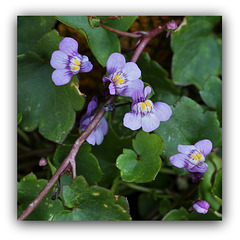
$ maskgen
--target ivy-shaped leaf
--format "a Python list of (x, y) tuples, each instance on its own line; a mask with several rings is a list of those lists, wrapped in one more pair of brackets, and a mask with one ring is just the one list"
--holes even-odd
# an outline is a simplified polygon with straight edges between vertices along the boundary
[(208, 106), (213, 109), (217, 110), (218, 118), (221, 123), (222, 113), (222, 82), (219, 78), (215, 76), (211, 76), (206, 82), (202, 91), (200, 91), (200, 94), (203, 100), (206, 104)]
[(185, 145), (194, 144), (200, 140), (204, 139), (208, 139), (213, 142), (213, 147), (221, 146), (222, 138), (222, 131), (218, 120), (215, 112), (209, 111), (204, 108), (193, 100), (187, 97), (182, 97), (175, 107), (172, 108), (172, 115), (169, 120), (165, 122), (161, 122), (160, 127), (153, 132), (157, 133), (163, 139), (164, 143), (164, 150), (163, 154), (168, 158), (173, 155), (178, 153), (177, 148), (179, 144)]
[(17, 36), (17, 52), (18, 54), (22, 54), (26, 52), (27, 51), (35, 51), (36, 47), (36, 43), (44, 34), (48, 32), (53, 28), (56, 23), (56, 19), (52, 16), (18, 16), (17, 29), (18, 27)]
[(60, 86), (55, 86), (51, 79), (51, 75), (53, 70), (50, 65), (41, 59), (36, 53), (28, 53), (18, 57), (18, 111), (22, 113), (23, 119), (20, 125), (25, 131), (33, 131), (38, 127), (41, 134), (46, 138), (57, 143), (61, 143), (72, 128), (75, 120), (75, 111), (80, 110), (84, 104), (84, 99), (78, 89), (78, 84), (76, 79), (72, 78), (71, 82), (66, 85)]
[(122, 204), (122, 200), (119, 202), (119, 196), (115, 196), (110, 190), (102, 188), (103, 187), (93, 186), (89, 187), (84, 178), (79, 176), (74, 180), (70, 186), (63, 186), (62, 195), (64, 200), (65, 206), (69, 208), (73, 208), (73, 210), (66, 210), (56, 214), (53, 220), (58, 221), (117, 221), (117, 220), (121, 221), (132, 220), (125, 206), (128, 204)]
[[(32, 173), (31, 173), (21, 179), (17, 186), (18, 194), (17, 192), (18, 204), (18, 215), (20, 215), (23, 211), (34, 199), (45, 186), (47, 184), (47, 180), (43, 179), (38, 180), (34, 174)], [(56, 200), (52, 200), (51, 198), (53, 193), (52, 189), (40, 203), (26, 219), (27, 220), (46, 220), (44, 221), (52, 220), (53, 216), (58, 212), (63, 210), (64, 209), (61, 201), (57, 199)]]
[(96, 157), (103, 172), (104, 173), (102, 181), (99, 183), (101, 186), (108, 187), (111, 185), (113, 180), (118, 176), (119, 176), (119, 170), (116, 166), (116, 160), (119, 154), (121, 154), (123, 148), (129, 148), (132, 146), (131, 143), (131, 138), (119, 138), (119, 136), (115, 133), (110, 125), (109, 126), (109, 127), (107, 135), (105, 136), (103, 141), (101, 145), (96, 145), (92, 147), (92, 152)]
[[(89, 23), (87, 16), (58, 16), (57, 19), (68, 26), (73, 28), (78, 31), (85, 36), (89, 44), (91, 51), (98, 61), (102, 66), (106, 66), (107, 60), (112, 53), (116, 52), (120, 52), (120, 44), (118, 38), (116, 34), (105, 29), (101, 27), (92, 27)], [(135, 19), (127, 16), (119, 20), (113, 20), (115, 23), (108, 22), (107, 25), (113, 25), (114, 27), (119, 26), (122, 30), (126, 31), (130, 26)]]
[(133, 145), (134, 151), (130, 149), (123, 149), (123, 153), (117, 159), (116, 166), (121, 170), (121, 176), (124, 181), (131, 182), (135, 182), (139, 183), (148, 182), (154, 180), (161, 167), (161, 163), (162, 163), (161, 159), (159, 155), (160, 155), (163, 149), (163, 141), (159, 136), (155, 134), (151, 134), (141, 131), (137, 135), (135, 140), (133, 140)]
[(178, 85), (184, 86), (192, 84), (201, 89), (202, 89), (207, 79), (212, 75), (218, 75), (221, 71), (221, 49), (219, 46), (219, 40), (213, 32), (213, 27), (218, 23), (221, 18), (216, 16), (204, 17), (200, 16), (198, 17), (186, 17), (186, 24), (184, 25), (177, 31), (172, 34), (171, 42), (171, 46), (174, 53), (172, 65), (172, 78), (174, 82)]

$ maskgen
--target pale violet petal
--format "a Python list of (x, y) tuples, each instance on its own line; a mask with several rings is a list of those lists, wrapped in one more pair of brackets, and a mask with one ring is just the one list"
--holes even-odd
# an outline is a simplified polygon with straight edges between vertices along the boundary
[(146, 100), (148, 96), (150, 94), (152, 89), (150, 88), (152, 87), (146, 86), (144, 90), (144, 95)]
[(93, 66), (91, 62), (89, 61), (84, 61), (86, 62), (82, 62), (80, 66), (80, 71), (78, 72), (90, 72), (93, 68)]
[(108, 76), (109, 76), (113, 73), (118, 71), (122, 71), (121, 70), (125, 64), (126, 62), (125, 58), (122, 54), (118, 53), (115, 53), (111, 54), (107, 61), (106, 67), (107, 69)]
[(172, 114), (172, 110), (170, 106), (168, 104), (161, 102), (157, 102), (152, 105), (154, 105), (155, 113), (158, 117), (160, 120), (161, 121), (166, 121), (170, 119), (168, 118), (170, 118)]
[(195, 144), (196, 149), (201, 152), (204, 156), (205, 157), (210, 154), (210, 153), (212, 150), (212, 142), (210, 140), (206, 139), (199, 141)]
[(65, 37), (60, 43), (59, 45), (59, 49), (64, 52), (68, 55), (71, 56), (76, 56), (74, 55), (78, 54), (78, 42), (74, 39), (69, 37)]
[(115, 85), (111, 82), (109, 85), (109, 92), (111, 95), (115, 95), (116, 94), (116, 90)]
[(108, 125), (107, 120), (103, 117), (100, 122), (98, 126), (100, 129), (101, 127), (102, 132), (104, 136), (107, 134), (108, 130)]
[(196, 151), (196, 147), (193, 145), (178, 145), (178, 150), (179, 152), (187, 155), (194, 151), (195, 149)]
[(123, 66), (122, 71), (122, 72), (126, 78), (126, 79), (131, 80), (135, 80), (139, 78), (140, 78), (141, 74), (141, 70), (139, 68), (136, 63), (130, 62), (128, 62)]
[(208, 166), (208, 164), (204, 162), (201, 163), (196, 165), (192, 168), (188, 169), (189, 172), (196, 172), (203, 173), (207, 172)]
[(132, 130), (136, 130), (140, 128), (141, 128), (141, 115), (139, 114), (134, 113), (130, 112), (128, 113), (126, 113), (123, 120), (123, 125), (126, 127), (131, 129)]
[(160, 124), (160, 121), (158, 117), (153, 113), (149, 113), (145, 115), (142, 118), (142, 130), (146, 132), (150, 132), (158, 128)]
[(188, 159), (186, 155), (181, 153), (177, 153), (179, 154), (176, 154), (170, 157), (169, 159), (171, 163), (175, 166), (179, 168), (186, 168), (188, 165)]
[(127, 82), (127, 87), (125, 87), (125, 88), (121, 93), (120, 95), (123, 96), (128, 97), (132, 97), (133, 93), (136, 89), (139, 89), (142, 93), (144, 85), (144, 84), (142, 80), (138, 79), (130, 81)]
[(52, 54), (50, 62), (51, 66), (56, 69), (63, 69), (67, 67), (68, 61), (68, 55), (62, 51), (58, 50), (59, 51), (54, 51)]
[(62, 70), (57, 70), (53, 71), (52, 75), (52, 79), (54, 83), (54, 84), (58, 86), (68, 84), (66, 83), (70, 82), (72, 75), (67, 69), (60, 69)]

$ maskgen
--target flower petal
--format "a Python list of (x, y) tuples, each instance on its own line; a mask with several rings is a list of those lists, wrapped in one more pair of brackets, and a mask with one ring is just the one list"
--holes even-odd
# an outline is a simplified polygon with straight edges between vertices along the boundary
[(103, 117), (100, 122), (98, 126), (99, 126), (100, 130), (101, 129), (104, 136), (107, 134), (108, 130), (108, 125), (107, 120)]
[(67, 55), (74, 56), (77, 54), (78, 54), (78, 42), (74, 39), (69, 37), (65, 37), (60, 43), (59, 45), (59, 49), (67, 54)]
[(134, 80), (140, 78), (141, 74), (141, 70), (139, 68), (136, 63), (131, 62), (127, 62), (123, 67), (122, 70), (122, 74), (123, 72), (127, 80)]
[(107, 61), (106, 68), (107, 68), (108, 76), (109, 76), (113, 73), (117, 71), (121, 71), (122, 68), (126, 62), (125, 58), (122, 54), (118, 53), (114, 53), (112, 54), (111, 54)]
[(140, 89), (138, 90), (143, 91), (144, 84), (142, 80), (138, 79), (130, 81), (127, 82), (127, 88), (126, 88), (122, 91), (120, 95), (123, 96), (128, 97), (132, 97), (133, 92), (137, 89)]
[(94, 135), (96, 135), (95, 131), (92, 131), (91, 133), (86, 140), (88, 143), (94, 146), (96, 143), (96, 136)]
[(68, 61), (68, 55), (62, 51), (58, 50), (59, 51), (54, 51), (52, 54), (50, 62), (51, 66), (56, 69), (63, 69), (67, 67)]
[(80, 124), (81, 126), (81, 122), (82, 122), (87, 118), (91, 117), (93, 115), (95, 108), (96, 110), (97, 104), (98, 102), (97, 97), (93, 97), (91, 101), (89, 103), (87, 108), (87, 112), (81, 117)]
[(143, 131), (148, 132), (150, 132), (154, 130), (159, 127), (160, 123), (160, 121), (158, 117), (153, 113), (150, 113), (146, 114), (146, 115), (142, 117), (142, 127)]
[(210, 154), (210, 153), (212, 149), (212, 142), (210, 141), (211, 140), (206, 139), (202, 140), (196, 143), (195, 145), (196, 149), (200, 151), (204, 156), (205, 157)]
[(145, 101), (144, 97), (143, 92), (142, 90), (135, 90), (134, 92), (133, 90), (132, 97), (132, 107), (137, 103), (141, 101)]
[(80, 67), (80, 72), (90, 72), (93, 68), (93, 66), (91, 62), (89, 61), (85, 61), (87, 62), (83, 62)]
[(193, 168), (187, 169), (189, 172), (196, 172), (203, 173), (207, 172), (208, 166), (208, 164), (204, 162), (203, 163), (195, 165)]
[(152, 87), (146, 86), (144, 90), (144, 95), (146, 100), (148, 96), (150, 94), (152, 89), (150, 88)]
[(131, 112), (127, 113), (126, 113), (123, 120), (123, 125), (126, 127), (131, 129), (132, 130), (136, 130), (140, 128), (141, 126), (141, 115)]
[(179, 154), (176, 154), (170, 157), (169, 159), (171, 163), (175, 166), (179, 168), (186, 168), (188, 165), (188, 160), (186, 155), (181, 153), (177, 153)]
[(52, 79), (54, 83), (54, 84), (58, 86), (68, 84), (66, 83), (70, 82), (72, 75), (72, 73), (66, 69), (60, 69), (62, 70), (57, 70), (53, 71), (52, 75)]
[(206, 201), (200, 200), (198, 201), (193, 204), (193, 209), (199, 213), (205, 214), (207, 213), (210, 206), (210, 204)]
[(178, 145), (178, 150), (179, 152), (187, 155), (191, 153), (192, 151), (196, 150), (196, 147), (193, 145)]
[(111, 82), (109, 85), (109, 92), (111, 95), (115, 95), (116, 94), (116, 90), (115, 85)]
[(158, 117), (160, 120), (161, 121), (165, 121), (169, 120), (170, 116), (172, 115), (172, 111), (171, 107), (167, 104), (162, 102), (157, 102), (152, 105), (154, 105), (155, 113)]
[(107, 77), (103, 77), (102, 81), (103, 79), (103, 82), (112, 81)]

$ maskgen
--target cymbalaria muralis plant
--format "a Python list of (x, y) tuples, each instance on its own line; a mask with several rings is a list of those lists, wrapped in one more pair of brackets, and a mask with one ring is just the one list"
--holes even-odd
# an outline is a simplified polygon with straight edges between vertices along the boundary
[(54, 17), (42, 16), (19, 16), (18, 21), (18, 148), (18, 220), (67, 221), (102, 221), (157, 220), (165, 221), (196, 220), (221, 220), (222, 214), (222, 125), (221, 34), (221, 17), (217, 16), (174, 17), (120, 16), (60, 16)]

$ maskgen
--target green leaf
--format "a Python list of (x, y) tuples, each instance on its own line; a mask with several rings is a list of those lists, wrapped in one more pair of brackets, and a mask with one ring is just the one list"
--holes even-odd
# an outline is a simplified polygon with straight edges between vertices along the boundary
[(213, 32), (213, 28), (219, 21), (221, 17), (212, 16), (208, 17), (196, 16), (194, 17), (187, 17), (186, 20), (187, 23), (181, 27), (179, 31), (173, 32), (171, 40), (171, 46), (174, 53), (172, 65), (172, 77), (174, 82), (178, 85), (184, 86), (192, 84), (201, 89), (202, 89), (205, 83), (210, 76), (211, 75), (218, 75), (221, 71), (221, 54), (217, 37)]
[[(45, 186), (47, 184), (47, 180), (43, 179), (38, 180), (34, 174), (32, 173), (31, 173), (21, 179), (17, 186), (18, 192), (17, 199), (18, 197), (18, 215), (20, 215), (25, 209), (35, 198), (39, 193)], [(27, 220), (43, 220), (47, 221), (52, 220), (53, 216), (58, 212), (63, 210), (64, 209), (61, 201), (57, 199), (55, 200), (51, 200), (51, 199), (53, 192), (53, 188), (40, 203), (26, 219)]]
[(57, 16), (58, 20), (67, 25), (73, 28), (78, 31), (85, 36), (89, 44), (91, 51), (98, 61), (102, 66), (106, 66), (106, 63), (108, 58), (112, 53), (116, 52), (120, 52), (120, 44), (116, 34), (106, 30), (101, 27), (97, 27), (93, 28), (89, 25), (88, 18), (87, 16)]
[[(213, 186), (212, 182), (214, 179), (215, 173), (222, 168), (222, 163), (221, 159), (217, 157), (214, 153), (211, 153), (208, 157), (209, 160), (207, 161), (208, 167), (208, 169), (206, 173), (204, 174), (203, 179), (199, 185), (199, 188), (198, 188), (201, 199), (205, 200), (210, 204), (211, 208), (217, 211), (220, 209), (221, 205), (218, 198), (217, 200), (213, 191)], [(220, 184), (218, 187), (218, 191), (220, 194), (221, 188), (221, 180), (220, 178), (218, 184)]]
[(160, 101), (165, 102), (169, 104), (173, 104), (174, 103), (179, 99), (180, 95), (180, 89), (175, 87), (168, 77), (168, 73), (155, 61), (151, 60), (150, 56), (146, 53), (142, 53), (139, 58), (137, 62), (138, 65), (141, 70), (142, 74), (142, 80), (147, 83), (151, 85), (151, 86), (154, 90), (155, 93), (151, 99), (154, 102)]
[[(118, 38), (116, 34), (105, 29), (101, 27), (92, 27), (93, 25), (95, 26), (97, 19), (90, 18), (90, 24), (87, 16), (57, 16), (58, 20), (67, 25), (73, 28), (79, 32), (84, 35), (88, 42), (91, 50), (93, 54), (102, 66), (106, 66), (106, 63), (110, 55), (115, 52), (120, 52), (120, 44)], [(105, 24), (113, 28), (115, 28), (126, 32), (136, 18), (136, 16), (125, 16), (120, 19), (110, 20)], [(94, 19), (95, 23), (92, 22)]]
[(17, 113), (17, 125), (19, 125), (22, 120), (22, 114), (21, 113)]
[(73, 211), (64, 211), (57, 214), (56, 215), (53, 220), (58, 221), (65, 221), (63, 220), (72, 221), (102, 221), (131, 220), (128, 210), (123, 207), (123, 204), (118, 202), (119, 197), (114, 195), (111, 191), (97, 186), (93, 186), (89, 187), (86, 182), (82, 177), (77, 177), (70, 186), (63, 186), (62, 194), (64, 201), (66, 207), (70, 208), (74, 208)]
[(38, 41), (42, 36), (53, 28), (56, 22), (55, 18), (51, 16), (18, 16), (17, 29), (18, 29), (17, 34), (17, 52), (18, 54), (22, 54), (26, 52), (27, 51), (35, 51), (37, 39)]
[[(101, 179), (103, 175), (96, 158), (91, 152), (91, 145), (87, 143), (83, 143), (78, 152), (76, 156), (76, 169), (77, 175), (83, 175), (89, 184), (92, 185), (97, 184)], [(58, 168), (60, 165), (67, 156), (69, 153), (72, 147), (72, 145), (62, 145), (57, 148), (53, 158), (53, 162)]]
[(123, 16), (121, 17), (114, 20), (112, 20), (108, 21), (104, 24), (112, 28), (117, 29), (121, 31), (127, 31), (133, 23), (136, 20), (137, 16)]
[(159, 213), (163, 215), (165, 215), (172, 209), (172, 205), (170, 201), (171, 200), (166, 199), (168, 198), (164, 198), (160, 201), (159, 206)]
[(161, 220), (166, 221), (181, 221), (188, 220), (189, 213), (186, 209), (182, 207), (183, 208), (178, 209), (174, 209), (167, 213), (163, 219)]
[(217, 110), (218, 117), (221, 123), (222, 113), (222, 82), (219, 78), (215, 76), (211, 76), (206, 82), (202, 91), (200, 91), (200, 94), (202, 98), (206, 105), (213, 109)]
[(59, 49), (59, 44), (63, 39), (63, 37), (59, 36), (58, 32), (56, 30), (52, 30), (44, 35), (37, 43), (36, 48), (36, 53), (41, 57), (44, 59), (51, 59), (51, 56), (53, 52)]
[(163, 142), (161, 138), (155, 134), (151, 134), (141, 131), (137, 135), (135, 140), (133, 140), (133, 147), (135, 151), (128, 149), (123, 149), (123, 154), (118, 156), (116, 164), (118, 168), (119, 168), (121, 172), (121, 176), (124, 181), (131, 182), (135, 182), (140, 183), (152, 181), (156, 176), (160, 169), (162, 161), (159, 156), (163, 149)]
[(29, 53), (18, 56), (18, 111), (22, 113), (23, 119), (20, 125), (23, 130), (28, 131), (33, 131), (38, 127), (41, 134), (46, 138), (57, 143), (61, 143), (65, 138), (74, 125), (75, 117), (75, 111), (81, 110), (84, 104), (84, 99), (78, 89), (78, 84), (74, 76), (68, 84), (61, 86), (57, 86), (52, 82), (51, 75), (53, 70), (48, 62), (43, 61), (37, 54), (29, 52)]
[(171, 107), (173, 112), (169, 120), (165, 122), (161, 122), (160, 127), (153, 132), (157, 133), (163, 139), (164, 143), (164, 150), (163, 154), (168, 158), (173, 155), (178, 153), (177, 148), (179, 144), (185, 145), (194, 144), (199, 141), (204, 139), (208, 139), (213, 142), (213, 147), (221, 146), (222, 136), (222, 131), (219, 125), (220, 125), (215, 112), (207, 111), (201, 106), (197, 103), (189, 98), (185, 97), (182, 97), (175, 107)]
[(222, 169), (221, 169), (217, 172), (216, 177), (214, 183), (212, 192), (219, 198), (222, 199)]
[(119, 171), (117, 167), (116, 166), (116, 160), (119, 154), (121, 154), (123, 148), (130, 148), (131, 146), (131, 138), (119, 138), (118, 136), (113, 130), (111, 126), (109, 126), (107, 135), (105, 136), (103, 141), (101, 145), (98, 146), (96, 145), (92, 147), (92, 152), (99, 162), (99, 164), (104, 174), (102, 181), (99, 183), (101, 186), (108, 187), (112, 184), (113, 180), (118, 176), (119, 176)]

